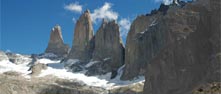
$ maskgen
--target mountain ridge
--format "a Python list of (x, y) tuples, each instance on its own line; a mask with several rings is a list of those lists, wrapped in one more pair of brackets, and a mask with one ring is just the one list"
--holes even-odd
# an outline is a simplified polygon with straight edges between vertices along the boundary
[[(128, 34), (125, 46), (123, 46), (118, 24), (114, 21), (108, 21), (103, 18), (103, 22), (95, 35), (93, 33), (93, 28), (89, 10), (87, 10), (81, 15), (76, 24), (71, 52), (68, 49), (63, 42), (63, 40), (60, 27), (56, 26), (52, 30), (48, 46), (44, 54), (38, 55), (26, 56), (9, 53), (0, 52), (0, 68), (5, 71), (1, 75), (9, 78), (19, 74), (6, 71), (9, 70), (17, 70), (14, 69), (17, 65), (19, 70), (26, 77), (30, 77), (26, 68), (38, 66), (36, 63), (43, 63), (43, 67), (37, 67), (37, 70), (31, 69), (38, 72), (38, 76), (43, 77), (54, 75), (58, 77), (62, 76), (68, 78), (82, 81), (87, 85), (81, 85), (77, 88), (82, 88), (87, 90), (83, 92), (69, 84), (77, 84), (67, 81), (63, 81), (70, 90), (66, 88), (58, 86), (46, 88), (43, 91), (47, 93), (56, 93), (61, 94), (65, 93), (82, 94), (165, 94), (217, 94), (221, 93), (220, 82), (221, 84), (221, 48), (221, 22), (220, 17), (221, 13), (221, 4), (220, 0), (198, 0), (186, 3), (178, 0), (170, 5), (166, 5), (162, 4), (158, 10), (154, 10), (149, 14), (144, 14), (139, 16), (133, 21)], [(55, 92), (50, 92), (50, 90), (56, 90)], [(43, 68), (46, 64), (48, 68)], [(85, 80), (89, 80), (89, 77), (91, 81), (84, 81)], [(97, 90), (102, 92), (94, 92)], [(38, 79), (38, 77), (32, 77)], [(56, 89), (62, 89), (60, 91)], [(21, 62), (26, 62), (25, 64)], [(3, 84), (7, 86), (8, 84)], [(58, 83), (56, 84), (63, 85)]]

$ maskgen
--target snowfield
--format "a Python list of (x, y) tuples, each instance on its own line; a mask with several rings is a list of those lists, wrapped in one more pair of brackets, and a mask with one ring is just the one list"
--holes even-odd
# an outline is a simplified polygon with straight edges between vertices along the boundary
[[(81, 72), (76, 73), (68, 72), (65, 68), (63, 63), (60, 63), (60, 60), (52, 60), (44, 58), (38, 60), (39, 63), (43, 63), (48, 65), (48, 67), (46, 70), (42, 70), (40, 75), (36, 76), (39, 77), (43, 77), (48, 75), (52, 75), (63, 79), (75, 80), (81, 82), (82, 82), (90, 86), (103, 87), (101, 88), (109, 89), (117, 87), (119, 87), (136, 83), (139, 83), (144, 82), (144, 78), (143, 76), (133, 80), (129, 81), (122, 81), (121, 82), (120, 77), (122, 74), (122, 70), (124, 66), (123, 66), (118, 70), (118, 74), (116, 78), (112, 79), (110, 79), (111, 75), (111, 73), (108, 73), (104, 75), (94, 76), (87, 76), (84, 74), (86, 70)], [(27, 65), (29, 64), (29, 62), (25, 62), (17, 65), (7, 60), (3, 60), (5, 61), (0, 61), (0, 73), (3, 73), (9, 71), (15, 71), (21, 73), (25, 78), (30, 79), (31, 77), (30, 73), (32, 72), (27, 70), (31, 67)], [(90, 66), (96, 63), (97, 62), (90, 62), (86, 67)], [(79, 60), (73, 60), (71, 61), (67, 61), (70, 62), (76, 62)]]
[(27, 70), (31, 67), (28, 66), (28, 63), (25, 63), (17, 65), (7, 60), (3, 60), (5, 61), (1, 61), (0, 64), (0, 73), (3, 73), (9, 71), (15, 71), (21, 73), (22, 73), (22, 75), (26, 78), (30, 78), (29, 74), (32, 72)]

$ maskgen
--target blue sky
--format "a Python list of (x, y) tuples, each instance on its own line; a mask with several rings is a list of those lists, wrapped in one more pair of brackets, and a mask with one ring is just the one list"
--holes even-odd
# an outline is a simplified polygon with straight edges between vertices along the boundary
[(100, 25), (100, 21), (103, 17), (111, 20), (114, 19), (120, 24), (122, 37), (124, 42), (125, 40), (127, 31), (128, 31), (130, 24), (136, 17), (138, 15), (149, 13), (153, 9), (160, 7), (161, 0), (0, 0), (1, 7), (1, 11), (0, 44), (0, 49), (5, 51), (9, 50), (13, 52), (26, 54), (37, 53), (43, 53), (47, 46), (49, 40), (50, 34), (51, 29), (57, 24), (58, 24), (62, 27), (62, 31), (64, 42), (69, 44), (71, 48), (73, 36), (73, 31), (75, 27), (75, 22), (83, 12), (87, 9), (89, 9), (93, 16), (94, 28), (95, 33)]

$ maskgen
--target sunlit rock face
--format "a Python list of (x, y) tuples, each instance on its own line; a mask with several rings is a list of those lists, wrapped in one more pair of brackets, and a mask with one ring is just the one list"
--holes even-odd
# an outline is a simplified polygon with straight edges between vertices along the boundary
[(88, 61), (90, 60), (92, 55), (94, 42), (93, 39), (93, 30), (92, 21), (90, 16), (90, 12), (91, 11), (87, 10), (80, 16), (79, 20), (77, 20), (75, 28), (74, 33), (73, 45), (68, 57), (70, 59), (80, 59), (82, 61)]
[[(92, 74), (103, 74), (108, 72), (115, 71), (116, 72), (119, 67), (123, 65), (124, 61), (124, 49), (122, 41), (120, 37), (119, 26), (115, 21), (111, 21), (103, 20), (103, 21), (99, 29), (96, 34), (95, 39), (95, 47), (92, 59), (92, 61), (97, 61), (101, 63), (100, 65), (104, 65), (99, 67), (103, 68), (101, 69), (103, 70), (99, 71), (96, 70), (100, 69), (95, 67), (89, 70), (90, 72), (89, 75)], [(94, 71), (90, 71), (91, 70), (98, 71), (95, 73), (90, 73)]]
[(61, 27), (58, 25), (57, 25), (53, 28), (52, 28), (50, 36), (50, 40), (49, 41), (48, 46), (45, 51), (45, 53), (52, 53), (59, 56), (66, 56), (68, 54), (69, 46), (66, 44), (64, 44), (62, 36)]
[[(146, 68), (145, 79), (144, 94), (192, 94), (196, 87), (204, 84), (216, 82), (221, 82), (221, 59), (220, 50), (221, 46), (220, 37), (221, 32), (220, 27), (220, 4), (221, 4), (220, 0), (208, 0), (203, 2), (209, 2), (208, 6), (207, 6), (199, 0), (196, 2), (187, 4), (181, 8), (181, 7), (172, 6), (170, 8), (165, 16), (163, 16), (158, 25), (154, 26), (155, 30), (151, 29), (147, 30), (142, 38), (151, 40), (155, 40), (156, 36), (147, 34), (150, 32), (162, 33), (160, 41), (156, 41), (151, 45), (160, 44), (160, 49), (150, 62), (148, 63)], [(143, 45), (148, 44), (145, 41)], [(208, 94), (206, 93), (199, 93), (202, 94)]]

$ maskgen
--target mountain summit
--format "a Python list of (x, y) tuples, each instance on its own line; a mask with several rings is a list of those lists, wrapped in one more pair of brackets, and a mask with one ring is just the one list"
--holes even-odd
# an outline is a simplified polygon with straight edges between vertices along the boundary
[(65, 45), (63, 39), (62, 35), (61, 28), (58, 24), (56, 26), (52, 28), (50, 36), (50, 40), (49, 41), (47, 49), (46, 47), (45, 53), (53, 53), (59, 56), (65, 56), (67, 55), (69, 50), (69, 47), (66, 43)]
[(89, 61), (91, 57), (92, 53), (91, 50), (93, 50), (92, 44), (91, 43), (93, 39), (93, 30), (92, 21), (90, 16), (90, 12), (91, 11), (87, 10), (80, 16), (81, 17), (77, 20), (74, 32), (74, 35), (72, 48), (69, 55), (68, 56), (69, 59), (80, 59), (82, 61)]

